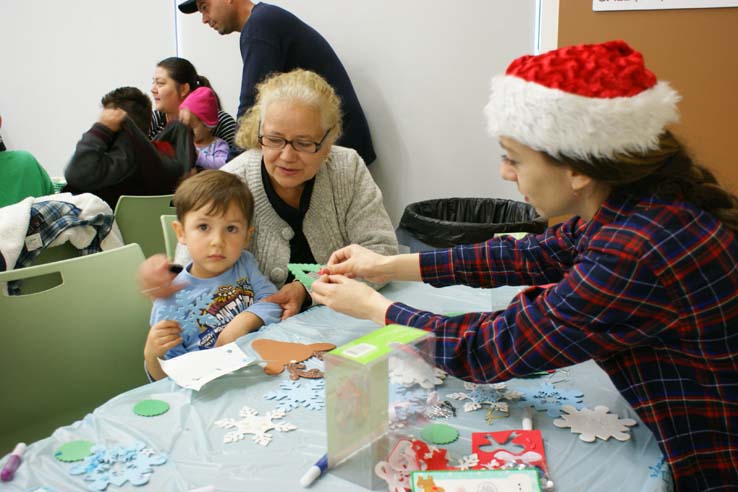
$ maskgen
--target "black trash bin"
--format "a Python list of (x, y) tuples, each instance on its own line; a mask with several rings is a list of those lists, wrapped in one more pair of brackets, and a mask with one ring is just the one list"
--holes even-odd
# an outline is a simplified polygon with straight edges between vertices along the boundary
[(539, 216), (533, 207), (525, 203), (505, 199), (483, 198), (448, 198), (427, 200), (410, 204), (404, 210), (397, 232), (399, 242), (409, 247), (411, 252), (424, 251), (429, 249), (449, 247), (455, 245), (482, 242), (500, 233), (519, 232), (541, 233), (547, 228), (547, 220)]

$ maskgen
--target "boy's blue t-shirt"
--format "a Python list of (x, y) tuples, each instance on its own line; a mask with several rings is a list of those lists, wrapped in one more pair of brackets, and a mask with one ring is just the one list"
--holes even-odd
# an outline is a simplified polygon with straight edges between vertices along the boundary
[(243, 251), (240, 258), (229, 270), (215, 277), (205, 279), (193, 277), (189, 272), (193, 263), (188, 264), (176, 278), (174, 282), (187, 282), (187, 286), (179, 292), (166, 299), (158, 299), (154, 302), (150, 322), (151, 326), (164, 319), (173, 319), (179, 322), (183, 330), (182, 334), (183, 342), (168, 351), (164, 358), (169, 359), (190, 352), (214, 347), (220, 333), (235, 316), (245, 311), (249, 311), (261, 318), (266, 325), (280, 321), (282, 310), (278, 304), (258, 301), (278, 291), (276, 287), (259, 271), (257, 262), (250, 252)]

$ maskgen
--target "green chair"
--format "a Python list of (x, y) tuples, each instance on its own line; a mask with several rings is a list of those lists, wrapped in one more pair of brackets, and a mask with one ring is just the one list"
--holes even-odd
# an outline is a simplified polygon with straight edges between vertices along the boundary
[(178, 243), (177, 237), (172, 225), (172, 222), (176, 220), (176, 215), (162, 215), (160, 218), (164, 241), (166, 254), (170, 261), (173, 260), (176, 252), (176, 247)]
[[(69, 242), (67, 242), (60, 245), (43, 249), (33, 261), (33, 266), (50, 263), (81, 256), (80, 250), (79, 250)], [(43, 291), (62, 283), (60, 274), (57, 271), (46, 275), (41, 275), (26, 279), (20, 284), (20, 294), (28, 294)]]
[(114, 213), (116, 222), (119, 228), (125, 244), (138, 243), (146, 257), (159, 253), (165, 253), (165, 244), (161, 233), (160, 216), (174, 214), (175, 210), (171, 204), (173, 195), (143, 196), (122, 195), (117, 202)]
[(86, 256), (0, 273), (0, 283), (58, 272), (62, 279), (61, 284), (48, 290), (27, 295), (11, 296), (0, 293), (0, 312), (2, 316), (3, 341), (0, 345), (0, 372), (3, 376), (3, 398), (0, 407), (0, 456), (10, 451), (18, 441), (30, 442), (50, 435), (57, 427), (73, 423), (112, 397), (147, 382), (143, 366), (143, 349), (149, 326), (151, 302), (140, 293), (135, 277), (137, 268), (144, 258), (139, 246), (135, 244)]

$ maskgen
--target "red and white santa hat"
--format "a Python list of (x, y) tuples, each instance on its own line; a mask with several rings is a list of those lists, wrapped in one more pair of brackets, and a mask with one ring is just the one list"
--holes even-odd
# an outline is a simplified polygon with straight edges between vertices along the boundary
[(642, 55), (622, 41), (611, 41), (605, 43), (565, 47), (535, 56), (524, 56), (513, 61), (504, 74), (493, 77), (489, 102), (485, 109), (489, 132), (493, 137), (505, 136), (557, 158), (562, 156), (583, 160), (594, 158), (612, 158), (617, 154), (640, 153), (656, 148), (666, 125), (679, 120), (676, 105), (680, 98), (679, 94), (645, 67)]

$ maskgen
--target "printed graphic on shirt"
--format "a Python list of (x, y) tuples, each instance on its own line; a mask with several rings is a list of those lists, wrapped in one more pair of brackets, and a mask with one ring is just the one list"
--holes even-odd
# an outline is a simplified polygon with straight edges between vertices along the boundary
[[(237, 281), (235, 286), (231, 285), (220, 286), (211, 297), (206, 306), (199, 309), (202, 317), (196, 320), (199, 330), (199, 345), (200, 349), (210, 348), (214, 346), (218, 335), (230, 321), (254, 303), (254, 293), (246, 276)], [(208, 320), (203, 322), (200, 320)]]

